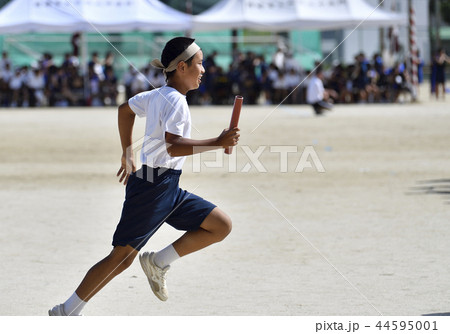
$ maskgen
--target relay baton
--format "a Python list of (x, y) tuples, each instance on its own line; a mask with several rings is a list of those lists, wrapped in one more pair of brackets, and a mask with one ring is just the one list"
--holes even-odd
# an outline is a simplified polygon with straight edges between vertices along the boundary
[[(243, 97), (241, 96), (236, 96), (235, 98), (232, 115), (230, 123), (229, 129), (232, 129), (238, 126), (239, 119), (242, 105), (243, 101)], [(225, 148), (225, 153), (227, 154), (231, 154), (232, 152), (232, 146)]]

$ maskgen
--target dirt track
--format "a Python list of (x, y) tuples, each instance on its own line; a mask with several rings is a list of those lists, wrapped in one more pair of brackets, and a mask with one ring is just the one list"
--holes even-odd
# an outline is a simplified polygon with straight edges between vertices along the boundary
[[(168, 277), (170, 299), (164, 304), (154, 297), (137, 262), (97, 295), (84, 310), (85, 315), (378, 315), (418, 315), (450, 312), (448, 298), (450, 269), (448, 236), (450, 231), (450, 112), (449, 103), (427, 101), (411, 105), (364, 105), (336, 106), (336, 111), (317, 119), (308, 106), (255, 107), (244, 107), (241, 120), (241, 146), (236, 149), (235, 172), (230, 172), (229, 156), (225, 156), (222, 168), (206, 168), (204, 163), (215, 159), (214, 153), (202, 156), (202, 172), (197, 174), (192, 158), (187, 160), (182, 178), (182, 186), (214, 202), (233, 217), (234, 231), (225, 241), (174, 263)], [(49, 308), (70, 296), (90, 266), (109, 253), (112, 234), (121, 212), (124, 190), (115, 177), (121, 153), (117, 130), (115, 109), (82, 109), (22, 110), (0, 110), (0, 191), (2, 232), (0, 239), (1, 268), (0, 273), (0, 315), (46, 315)], [(228, 123), (231, 107), (192, 107), (193, 138), (215, 137)], [(312, 146), (326, 172), (320, 173), (314, 164), (300, 173), (294, 172), (305, 146)], [(145, 250), (160, 249), (181, 234), (164, 226), (146, 246)], [(269, 151), (276, 145), (298, 150), (288, 155), (287, 172), (283, 172), (279, 153)], [(259, 150), (263, 153), (256, 159), (268, 172), (260, 172), (248, 155)], [(143, 120), (137, 120), (135, 140), (143, 131)], [(269, 117), (252, 133), (269, 112)]]

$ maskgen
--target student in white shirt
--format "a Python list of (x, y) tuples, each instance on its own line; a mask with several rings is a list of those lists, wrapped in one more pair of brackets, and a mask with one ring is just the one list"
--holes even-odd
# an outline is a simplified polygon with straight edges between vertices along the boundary
[(28, 89), (29, 96), (30, 102), (30, 106), (41, 106), (45, 105), (45, 101), (46, 101), (44, 93), (45, 85), (45, 80), (44, 76), (42, 72), (39, 68), (34, 68), (27, 75), (25, 83)]
[[(160, 88), (138, 94), (119, 107), (119, 130), (123, 152), (119, 172), (119, 182), (126, 184), (126, 198), (123, 206), (122, 215), (113, 238), (113, 250), (108, 256), (92, 267), (71, 297), (63, 304), (58, 305), (49, 311), (49, 315), (79, 315), (86, 303), (114, 277), (129, 267), (140, 250), (163, 223), (167, 223), (177, 229), (186, 231), (179, 239), (157, 253), (142, 253), (139, 260), (154, 293), (162, 302), (168, 299), (168, 293), (166, 283), (166, 275), (171, 263), (181, 257), (223, 240), (231, 232), (231, 218), (213, 204), (193, 194), (179, 188), (178, 183), (184, 161), (186, 156), (215, 148), (219, 149), (237, 145), (239, 136), (237, 128), (224, 130), (220, 135), (214, 138), (199, 140), (190, 139), (191, 119), (185, 93), (199, 87), (204, 72), (203, 63), (203, 53), (192, 38), (178, 37), (168, 42), (162, 52), (161, 61), (153, 60), (152, 65), (163, 69), (167, 78), (167, 85)], [(147, 118), (144, 141), (141, 157), (143, 167), (136, 172), (132, 149), (132, 135), (135, 115)]]
[(309, 80), (307, 88), (307, 93), (306, 100), (308, 104), (312, 105), (316, 115), (322, 115), (325, 110), (331, 110), (333, 106), (332, 104), (328, 102), (329, 96), (329, 92), (324, 88), (323, 81), (324, 77), (320, 65), (315, 71), (313, 75)]

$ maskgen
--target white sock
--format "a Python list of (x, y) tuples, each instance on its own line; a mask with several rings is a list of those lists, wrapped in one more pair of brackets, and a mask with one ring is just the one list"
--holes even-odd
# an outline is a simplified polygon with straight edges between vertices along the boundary
[(172, 244), (156, 253), (155, 254), (154, 261), (157, 266), (163, 269), (169, 265), (180, 257), (174, 248)]
[(76, 316), (80, 315), (81, 312), (84, 307), (87, 303), (79, 298), (77, 294), (74, 292), (72, 296), (63, 304), (64, 306), (64, 313), (69, 316)]

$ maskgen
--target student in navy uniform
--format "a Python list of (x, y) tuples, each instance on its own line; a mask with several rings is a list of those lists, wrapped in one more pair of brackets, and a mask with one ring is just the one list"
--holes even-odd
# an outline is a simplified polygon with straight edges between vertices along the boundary
[(436, 99), (440, 98), (439, 97), (439, 91), (441, 88), (443, 100), (444, 99), (446, 94), (445, 87), (446, 78), (445, 73), (445, 67), (446, 63), (450, 63), (450, 57), (448, 56), (443, 48), (440, 48), (437, 53), (434, 59), (433, 67), (434, 71), (434, 78)]
[[(119, 130), (123, 152), (120, 169), (117, 174), (119, 181), (126, 184), (126, 195), (121, 218), (113, 237), (113, 250), (108, 256), (96, 264), (89, 270), (81, 283), (71, 297), (63, 304), (58, 305), (49, 311), (49, 315), (61, 316), (68, 315), (79, 315), (86, 303), (111, 280), (130, 266), (140, 250), (164, 222), (177, 229), (186, 231), (179, 239), (158, 252), (141, 254), (139, 258), (152, 290), (159, 299), (165, 301), (168, 297), (166, 282), (166, 275), (171, 263), (181, 257), (223, 240), (231, 232), (231, 219), (215, 205), (193, 194), (179, 188), (178, 184), (181, 171), (186, 156), (215, 148), (223, 148), (237, 145), (239, 137), (238, 128), (223, 130), (218, 137), (202, 140), (190, 140), (191, 118), (186, 99), (186, 92), (198, 88), (205, 70), (202, 65), (204, 54), (192, 38), (178, 37), (169, 41), (162, 52), (161, 61), (155, 59), (151, 64), (164, 70), (168, 84), (160, 88), (138, 94), (119, 107)], [(144, 143), (141, 157), (143, 164), (142, 169), (136, 170), (131, 149), (133, 128), (135, 116), (147, 117)]]

